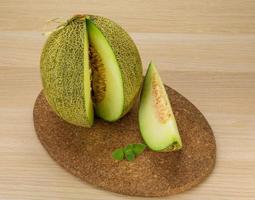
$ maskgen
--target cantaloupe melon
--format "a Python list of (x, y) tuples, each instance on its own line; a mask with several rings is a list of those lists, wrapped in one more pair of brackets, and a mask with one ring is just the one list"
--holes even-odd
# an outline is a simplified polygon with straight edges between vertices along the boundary
[(116, 121), (129, 111), (138, 95), (142, 81), (142, 65), (138, 50), (130, 36), (118, 25), (112, 21), (103, 17), (88, 15), (77, 15), (72, 18), (62, 25), (50, 35), (43, 49), (41, 59), (41, 73), (44, 90), (44, 94), (48, 102), (52, 108), (61, 118), (70, 123), (81, 126), (88, 127), (92, 126), (94, 117), (93, 108), (95, 109), (96, 115), (107, 121)]

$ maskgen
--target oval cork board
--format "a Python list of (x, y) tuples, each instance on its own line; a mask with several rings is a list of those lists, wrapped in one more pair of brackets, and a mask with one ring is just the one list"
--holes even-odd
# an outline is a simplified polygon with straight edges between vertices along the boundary
[(34, 111), (34, 123), (35, 129), (40, 141), (52, 158), (70, 173), (91, 184), (110, 191), (123, 194), (135, 196), (165, 196), (185, 191), (198, 184), (206, 178), (212, 171), (215, 165), (216, 151), (216, 144), (212, 130), (204, 117), (198, 109), (185, 98), (174, 90), (166, 86), (167, 92), (171, 99), (172, 105), (183, 142), (183, 149), (177, 152), (159, 153), (148, 150), (131, 162), (127, 161), (117, 161), (112, 159), (111, 155), (112, 151), (131, 143), (140, 143), (142, 140), (139, 131), (137, 119), (137, 105), (125, 117), (114, 123), (108, 123), (96, 118), (93, 128), (84, 128), (72, 125), (59, 118), (50, 108), (42, 92), (40, 94), (35, 102)]

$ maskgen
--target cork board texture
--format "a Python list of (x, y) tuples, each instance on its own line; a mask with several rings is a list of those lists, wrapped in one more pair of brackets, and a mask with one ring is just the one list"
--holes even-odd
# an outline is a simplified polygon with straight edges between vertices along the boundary
[(171, 99), (173, 109), (183, 142), (183, 147), (181, 151), (176, 152), (160, 153), (147, 150), (133, 161), (117, 161), (112, 159), (111, 154), (116, 148), (123, 147), (131, 143), (141, 143), (142, 139), (139, 132), (137, 117), (137, 105), (124, 117), (118, 121), (113, 123), (109, 123), (96, 118), (92, 128), (85, 128), (72, 125), (62, 120), (52, 111), (45, 98), (42, 91), (39, 95), (35, 103), (33, 115), (35, 129), (40, 141), (51, 157), (62, 167), (72, 174), (93, 185), (106, 190), (127, 195), (136, 196), (145, 196), (149, 197), (170, 195), (188, 190), (203, 181), (212, 171), (215, 165), (216, 153), (216, 145), (214, 136), (211, 128), (207, 121), (198, 109), (184, 97), (174, 90), (166, 86), (167, 93)]

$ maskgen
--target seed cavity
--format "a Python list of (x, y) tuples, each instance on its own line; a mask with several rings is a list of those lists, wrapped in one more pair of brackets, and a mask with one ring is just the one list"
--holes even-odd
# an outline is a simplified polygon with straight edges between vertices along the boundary
[(103, 64), (102, 60), (100, 56), (93, 46), (90, 45), (89, 48), (89, 52), (90, 66), (92, 70), (92, 98), (94, 103), (98, 103), (102, 101), (104, 99), (106, 91), (106, 79), (105, 68)]
[(152, 80), (152, 89), (153, 101), (156, 108), (156, 115), (158, 116), (159, 120), (161, 123), (165, 123), (171, 116), (171, 112), (168, 101), (167, 97), (164, 92), (164, 87), (163, 89), (160, 83), (160, 81), (155, 73), (154, 75), (153, 73)]

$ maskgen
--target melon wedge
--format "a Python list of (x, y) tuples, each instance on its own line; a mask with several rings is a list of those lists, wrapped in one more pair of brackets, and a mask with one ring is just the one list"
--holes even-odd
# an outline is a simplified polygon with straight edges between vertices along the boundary
[(120, 118), (123, 112), (124, 105), (123, 82), (121, 72), (118, 63), (110, 45), (102, 33), (90, 19), (87, 19), (87, 25), (90, 45), (91, 57), (92, 79), (92, 86), (94, 93), (94, 103), (96, 114), (103, 119), (109, 121), (114, 121)]
[(159, 74), (154, 64), (150, 63), (147, 71), (143, 85), (139, 107), (138, 118), (140, 130), (143, 138), (145, 142), (149, 148), (155, 151), (160, 151), (164, 152), (178, 150), (182, 148), (182, 143), (175, 118), (172, 109), (170, 102)]

